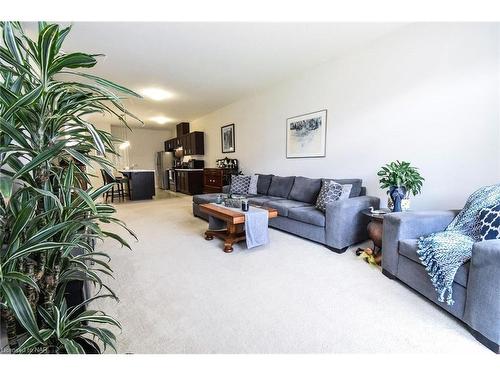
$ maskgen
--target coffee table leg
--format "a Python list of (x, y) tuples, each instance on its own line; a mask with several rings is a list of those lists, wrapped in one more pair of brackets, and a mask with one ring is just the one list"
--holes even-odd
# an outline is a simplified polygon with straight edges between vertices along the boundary
[(205, 240), (212, 240), (215, 236), (224, 240), (224, 253), (231, 253), (233, 250), (233, 245), (238, 242), (245, 240), (245, 234), (244, 230), (243, 225), (239, 224), (228, 224), (227, 229), (219, 230), (207, 230), (204, 234)]
[(238, 230), (238, 226), (233, 224), (228, 224), (227, 229), (227, 237), (225, 238), (224, 247), (224, 252), (226, 253), (230, 253), (234, 250), (232, 245), (237, 242), (238, 242), (238, 238), (237, 234)]

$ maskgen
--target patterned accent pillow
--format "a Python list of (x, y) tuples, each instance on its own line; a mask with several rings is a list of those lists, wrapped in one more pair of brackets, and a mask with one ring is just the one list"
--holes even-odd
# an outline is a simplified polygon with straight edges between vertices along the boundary
[(316, 203), (315, 207), (321, 211), (326, 212), (326, 204), (339, 200), (342, 194), (343, 189), (342, 185), (330, 180), (322, 180), (322, 184)]
[(479, 217), (480, 223), (480, 236), (482, 241), (487, 240), (496, 239), (500, 239), (500, 205), (484, 208), (480, 211)]
[(231, 177), (231, 181), (230, 194), (245, 195), (249, 194), (248, 193), (249, 186), (250, 184), (251, 176), (237, 175), (232, 175)]
[(259, 175), (252, 175), (249, 177), (251, 177), (249, 186), (248, 190), (248, 194), (256, 195), (257, 193), (257, 187)]
[(339, 200), (344, 200), (349, 198), (352, 190), (353, 186), (352, 184), (342, 184), (342, 192), (340, 197)]

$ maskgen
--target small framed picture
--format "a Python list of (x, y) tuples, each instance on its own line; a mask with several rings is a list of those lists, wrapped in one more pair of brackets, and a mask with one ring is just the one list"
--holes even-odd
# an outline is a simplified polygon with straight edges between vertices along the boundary
[(290, 118), (286, 122), (286, 158), (304, 158), (325, 157), (326, 153), (326, 137), (327, 109)]
[(221, 137), (222, 153), (230, 153), (235, 152), (235, 127), (234, 123), (224, 126), (221, 127)]

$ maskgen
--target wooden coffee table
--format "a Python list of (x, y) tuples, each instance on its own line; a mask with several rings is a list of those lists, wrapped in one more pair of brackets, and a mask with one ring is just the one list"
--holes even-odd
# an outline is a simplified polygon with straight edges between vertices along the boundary
[[(233, 244), (242, 241), (246, 238), (244, 229), (245, 217), (245, 213), (223, 207), (210, 203), (206, 204), (201, 204), (200, 207), (201, 211), (211, 216), (224, 221), (227, 223), (227, 228), (220, 230), (207, 230), (204, 235), (206, 240), (212, 240), (215, 236), (224, 240), (224, 252), (229, 253), (233, 252)], [(278, 216), (277, 210), (273, 208), (262, 207), (258, 206), (254, 206), (268, 211), (269, 218), (273, 218)]]

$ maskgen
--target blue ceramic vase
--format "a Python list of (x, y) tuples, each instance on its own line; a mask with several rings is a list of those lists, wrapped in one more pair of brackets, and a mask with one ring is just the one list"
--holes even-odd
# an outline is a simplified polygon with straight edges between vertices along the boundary
[(402, 211), (401, 202), (404, 198), (406, 194), (406, 189), (403, 187), (392, 186), (389, 191), (389, 194), (392, 200), (394, 205), (393, 210), (393, 212), (400, 212)]

